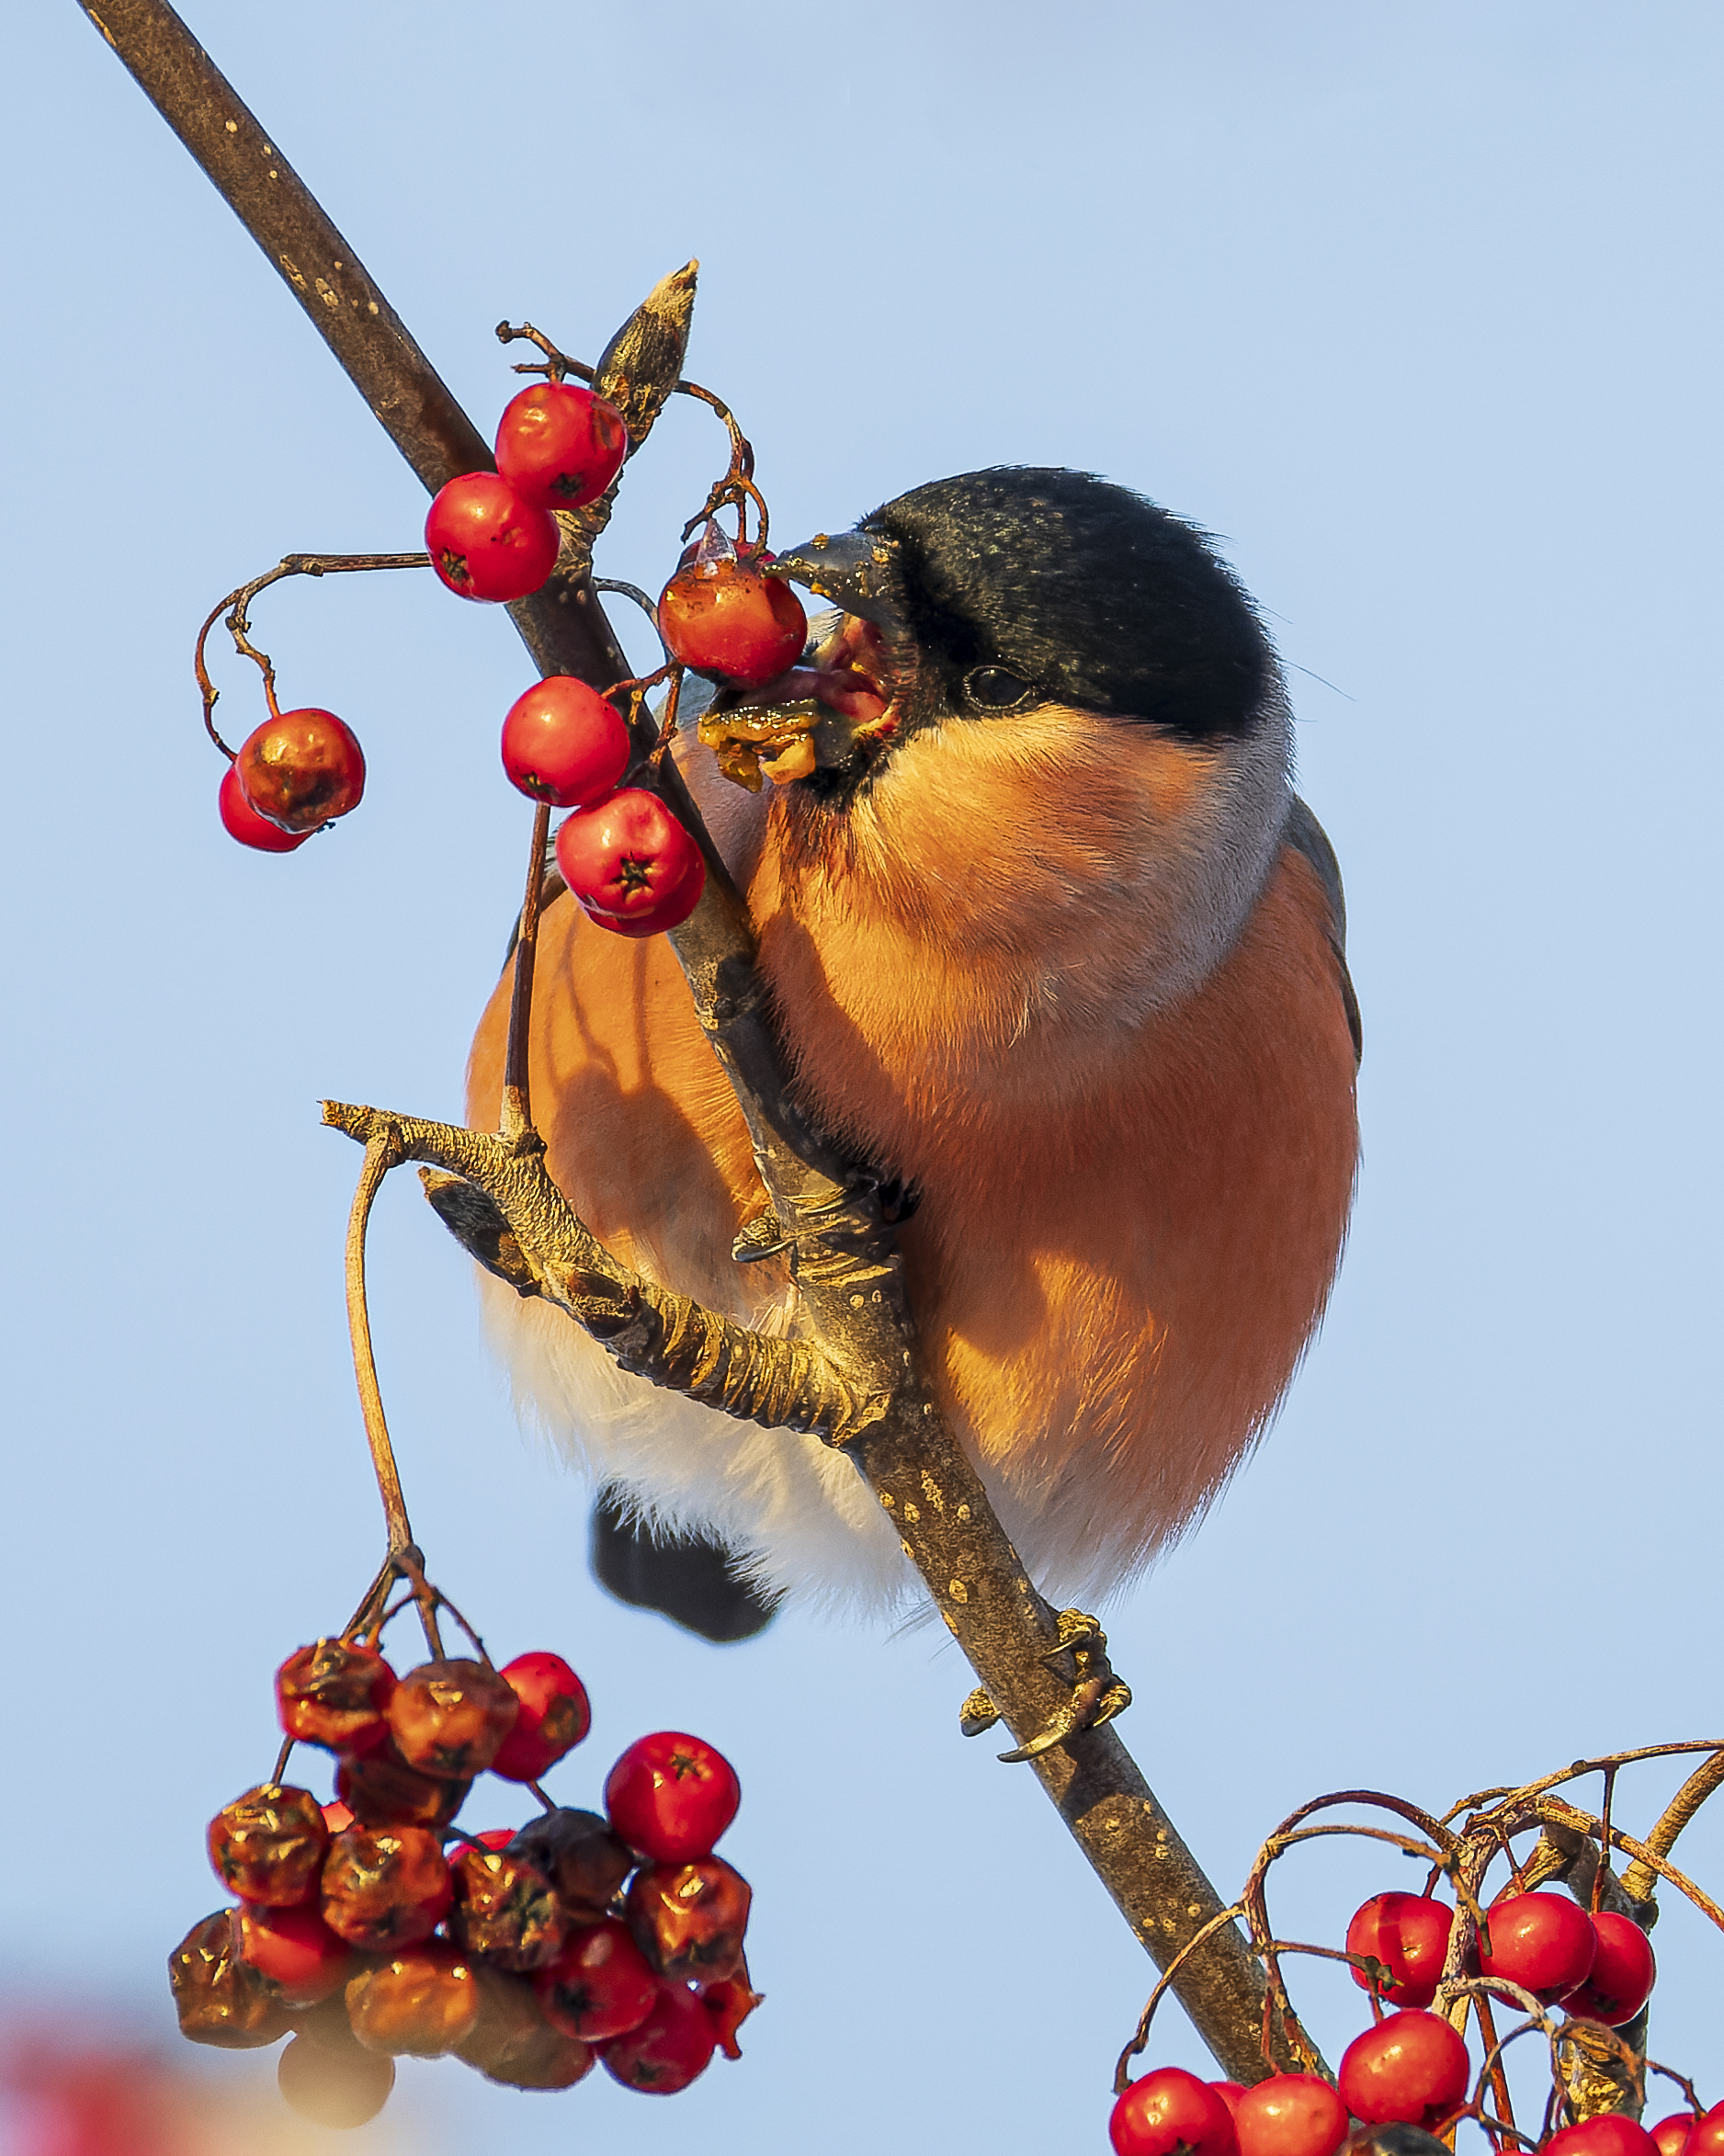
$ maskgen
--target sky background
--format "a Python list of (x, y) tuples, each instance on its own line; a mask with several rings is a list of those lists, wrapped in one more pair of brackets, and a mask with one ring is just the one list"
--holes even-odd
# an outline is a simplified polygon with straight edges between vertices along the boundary
[[(1717, 1734), (1718, 1149), (1718, 202), (1724, 15), (1704, 4), (1213, 0), (738, 8), (190, 0), (187, 16), (485, 431), (516, 385), (491, 325), (527, 314), (588, 357), (664, 271), (702, 260), (690, 370), (737, 407), (784, 538), (839, 528), (913, 483), (997, 461), (1067, 463), (1130, 483), (1219, 534), (1293, 668), (1303, 786), (1343, 860), (1366, 1038), (1359, 1211), (1332, 1313), (1269, 1442), (1206, 1525), (1106, 1620), (1138, 1702), (1121, 1732), (1218, 1886), (1231, 1893), (1276, 1819), (1319, 1789), (1375, 1785), (1433, 1805), (1612, 1747)], [(425, 497), (272, 271), (71, 0), (34, 0), (7, 26), (0, 624), (11, 809), (0, 854), (6, 1152), (5, 1630), (10, 1647), (0, 1991), (168, 2043), (165, 1952), (219, 1898), (201, 1851), (208, 1815), (270, 1768), (273, 1667), (355, 1604), (381, 1549), (341, 1315), (341, 1237), (358, 1153), (317, 1122), (325, 1094), (448, 1116), (515, 907), (527, 811), (495, 767), (496, 727), (530, 673), (509, 622), (411, 575), (280, 588), (254, 615), (287, 700), (338, 709), (370, 759), (363, 811), (290, 858), (245, 855), (219, 831), (189, 655), (208, 607), (287, 550), (416, 547)], [(550, 1786), (581, 1804), (635, 1734), (692, 1727), (737, 1762), (746, 1794), (726, 1851), (756, 1887), (748, 2055), (664, 2105), (594, 2080), (565, 2097), (498, 2091), (454, 2064), (406, 2068), (385, 2121), (344, 2145), (460, 2156), (600, 2145), (760, 2151), (1104, 2147), (1110, 2071), (1151, 1973), (1030, 1779), (956, 1734), (969, 1674), (948, 1644), (788, 1614), (756, 1644), (718, 1651), (606, 1600), (584, 1571), (584, 1492), (517, 1429), (480, 1337), (470, 1273), (403, 1175), (379, 1203), (372, 1268), (379, 1354), (415, 1525), (437, 1576), (503, 1654), (552, 1646), (586, 1676), (596, 1726)], [(674, 408), (630, 479), (599, 569), (658, 588), (722, 449), (709, 417)], [(1652, 2049), (1724, 2098), (1714, 2047), (1724, 1938), (1669, 1906)], [(1287, 1932), (1335, 1943), (1365, 1893), (1417, 1883), (1401, 1858), (1294, 1856), (1276, 1905)], [(1363, 2022), (1361, 1995), (1322, 1969), (1298, 1990), (1333, 2060)], [(1625, 1779), (1617, 1819), (1644, 1827), (1674, 1772)], [(1700, 1822), (1683, 1860), (1724, 1884), (1724, 1827)], [(272, 2056), (187, 2055), (219, 2081), (267, 2078)], [(229, 663), (220, 718), (243, 735), (255, 687)], [(1173, 2011), (1153, 2056), (1202, 2063)]]

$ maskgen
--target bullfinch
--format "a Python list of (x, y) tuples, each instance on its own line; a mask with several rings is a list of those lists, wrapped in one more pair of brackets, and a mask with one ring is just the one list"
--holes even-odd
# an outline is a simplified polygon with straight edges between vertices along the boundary
[[(775, 569), (827, 603), (800, 667), (763, 691), (721, 690), (679, 743), (679, 763), (757, 925), (760, 969), (793, 1087), (825, 1131), (903, 1196), (900, 1244), (925, 1371), (1032, 1575), (1052, 1600), (1094, 1605), (1202, 1513), (1270, 1422), (1321, 1315), (1341, 1254), (1355, 1177), (1357, 1026), (1335, 857), (1292, 784), (1292, 721), (1279, 664), (1252, 602), (1205, 533), (1127, 488), (1071, 470), (998, 468), (932, 482), (779, 557)], [(738, 1262), (764, 1205), (744, 1127), (666, 940), (610, 936), (563, 895), (542, 915), (530, 1046), (531, 1092), (551, 1174), (615, 1254), (660, 1282), (758, 1329), (794, 1333), (798, 1292), (781, 1255)], [(690, 1536), (722, 1549), (755, 1594), (890, 1606), (913, 1581), (895, 1532), (848, 1458), (809, 1436), (734, 1421), (624, 1373), (567, 1316), (485, 1279), (488, 1321), (522, 1403), (608, 1491), (611, 1520), (657, 1546)], [(495, 1128), (510, 996), (506, 972), (473, 1044), (469, 1120)]]

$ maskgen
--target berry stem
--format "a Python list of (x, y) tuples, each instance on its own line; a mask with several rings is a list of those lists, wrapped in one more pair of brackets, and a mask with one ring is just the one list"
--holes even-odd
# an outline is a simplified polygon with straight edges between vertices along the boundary
[(367, 1145), (350, 1214), (346, 1250), (346, 1291), (356, 1379), (368, 1442), (386, 1519), (391, 1571), (406, 1572), (403, 1560), (413, 1562), (416, 1552), (378, 1383), (366, 1295), (366, 1234), (372, 1203), (385, 1175), (402, 1158), (395, 1127), (387, 1124)]
[[(1682, 1832), (1707, 1799), (1724, 1783), (1724, 1747), (1713, 1752), (1684, 1781), (1646, 1838), (1647, 1849), (1660, 1858), (1666, 1857)], [(1637, 1861), (1625, 1871), (1622, 1882), (1625, 1891), (1636, 1900), (1647, 1900), (1652, 1892), (1656, 1876), (1650, 1865)]]
[(509, 1143), (519, 1144), (532, 1133), (529, 1062), (529, 1040), (537, 936), (550, 832), (550, 804), (541, 801), (535, 810), (527, 879), (515, 954), (499, 1135)]
[(430, 566), (430, 555), (423, 551), (410, 554), (316, 555), (288, 555), (273, 569), (228, 594), (211, 610), (201, 626), (195, 643), (194, 667), (202, 700), (204, 724), (213, 743), (232, 763), (235, 754), (214, 728), (212, 713), (220, 694), (210, 679), (205, 658), (206, 639), (218, 618), (223, 616), (237, 652), (254, 662), (262, 673), (266, 701), (272, 718), (279, 718), (275, 691), (275, 671), (272, 660), (249, 641), (249, 604), (261, 591), (287, 576), (306, 574), (320, 578), (324, 574)]

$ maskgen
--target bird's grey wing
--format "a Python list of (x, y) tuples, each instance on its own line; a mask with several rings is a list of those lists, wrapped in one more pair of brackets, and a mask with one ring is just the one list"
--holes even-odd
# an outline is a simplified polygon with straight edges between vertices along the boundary
[(1298, 850), (1316, 871), (1329, 903), (1331, 918), (1330, 942), (1337, 965), (1339, 986), (1357, 1062), (1362, 1053), (1362, 1029), (1359, 1009), (1345, 955), (1346, 920), (1345, 902), (1338, 860), (1332, 844), (1310, 807), (1296, 794), (1285, 831), (1285, 843)]

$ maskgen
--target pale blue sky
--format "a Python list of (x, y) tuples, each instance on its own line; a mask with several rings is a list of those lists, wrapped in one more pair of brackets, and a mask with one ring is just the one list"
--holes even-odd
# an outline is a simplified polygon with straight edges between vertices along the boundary
[[(1233, 1889), (1274, 1820), (1319, 1788), (1373, 1783), (1434, 1804), (1612, 1745), (1717, 1733), (1718, 1421), (1718, 172), (1724, 18), (1708, 5), (1235, 3), (709, 7), (188, 3), (187, 17), (484, 426), (514, 386), (490, 325), (526, 313), (589, 354), (656, 277), (694, 253), (704, 265), (691, 370), (736, 404), (784, 536), (839, 527), (909, 484), (992, 461), (1066, 462), (1129, 482), (1220, 534), (1293, 664), (1305, 789), (1342, 855), (1366, 1030), (1360, 1211), (1333, 1314), (1265, 1451), (1202, 1530), (1107, 1622), (1139, 1702), (1122, 1731), (1219, 1885)], [(527, 676), (510, 627), (406, 576), (281, 590), (257, 612), (289, 698), (341, 709), (371, 759), (362, 813), (291, 858), (247, 857), (221, 836), (188, 664), (195, 626), (220, 594), (289, 550), (414, 546), (424, 496), (268, 268), (73, 4), (39, 2), (14, 24), (0, 165), (11, 327), (1, 351), (11, 506), (0, 528), (11, 813), (0, 855), (6, 1026), (9, 1720), (0, 1976), (15, 1991), (92, 1993), (163, 2030), (165, 1950), (215, 1901), (201, 1822), (270, 1764), (270, 1670), (354, 1602), (379, 1553), (341, 1314), (340, 1236), (357, 1155), (316, 1123), (324, 1093), (448, 1113), (515, 903), (523, 809), (495, 774), (495, 728)], [(1108, 2075), (1150, 1972), (1030, 1783), (955, 1734), (967, 1672), (928, 1632), (891, 1640), (792, 1616), (751, 1648), (715, 1651), (605, 1601), (584, 1575), (583, 1493), (517, 1434), (478, 1333), (467, 1272), (404, 1177), (380, 1205), (375, 1266), (380, 1350), (416, 1523), (437, 1575), (503, 1651), (557, 1647), (588, 1679), (596, 1730), (554, 1786), (589, 1802), (614, 1752), (645, 1728), (695, 1727), (737, 1760), (746, 1795), (728, 1851), (754, 1883), (760, 2014), (745, 2059), (664, 2105), (611, 2088), (516, 2099), (451, 2066), (403, 2072), (431, 2156), (597, 2145), (762, 2151), (1103, 2147)], [(676, 411), (634, 477), (600, 567), (656, 587), (715, 455), (710, 422)], [(1660, 1931), (1656, 2055), (1708, 2072), (1723, 1943), (1673, 1910)], [(1409, 1878), (1364, 1857), (1285, 1890), (1286, 1927), (1336, 1941), (1357, 1898)], [(1333, 2059), (1359, 2024), (1355, 1993), (1321, 1976), (1303, 1991)], [(1724, 1880), (1724, 1832), (1701, 1826), (1684, 1848), (1701, 1877)], [(1653, 1778), (1618, 1798), (1628, 1824), (1647, 1820)], [(1197, 2061), (1175, 2015), (1159, 2055)]]

